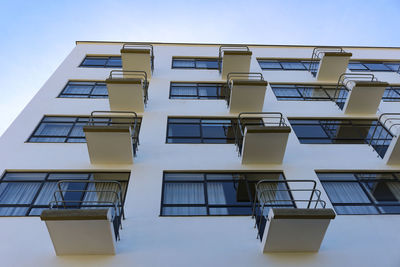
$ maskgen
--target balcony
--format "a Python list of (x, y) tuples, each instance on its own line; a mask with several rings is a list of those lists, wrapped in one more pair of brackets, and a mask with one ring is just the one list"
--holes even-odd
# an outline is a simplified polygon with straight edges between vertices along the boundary
[(248, 73), (250, 70), (250, 66), (252, 53), (247, 46), (241, 45), (234, 46), (220, 46), (219, 51), (219, 57), (218, 64), (219, 64), (218, 68), (222, 76), (222, 79), (225, 80), (227, 79), (227, 75), (232, 72), (243, 72)]
[(344, 110), (345, 114), (373, 115), (376, 114), (386, 88), (389, 84), (385, 82), (378, 81), (373, 74), (353, 73), (343, 73), (338, 80), (333, 99), (340, 109)]
[(106, 82), (109, 98), (110, 110), (115, 111), (131, 111), (143, 112), (148, 100), (148, 88), (149, 84), (146, 72), (142, 71), (124, 71), (114, 70), (110, 72), (110, 75)]
[(400, 164), (400, 144), (399, 140), (400, 126), (400, 113), (384, 113), (379, 116), (378, 122), (375, 127), (372, 133), (370, 140), (370, 144), (378, 154), (384, 161), (387, 165), (396, 164)]
[(337, 81), (340, 75), (346, 72), (349, 61), (352, 53), (345, 52), (342, 48), (338, 47), (315, 47), (313, 51), (309, 68), (309, 70), (312, 74), (319, 81)]
[(287, 126), (283, 117), (282, 113), (276, 112), (244, 112), (239, 114), (237, 125), (235, 132), (235, 142), (238, 152), (241, 157), (242, 164), (281, 164), (284, 157), (289, 134), (291, 130), (290, 126)]
[(256, 185), (253, 209), (253, 218), (255, 218), (255, 226), (258, 230), (257, 238), (260, 238), (262, 251), (267, 253), (272, 252), (317, 252), (319, 249), (331, 220), (335, 218), (335, 213), (332, 209), (326, 208), (326, 202), (321, 199), (321, 193), (316, 187), (316, 182), (313, 180), (261, 180)]
[(51, 238), (57, 256), (66, 255), (116, 254), (116, 243), (119, 239), (119, 230), (123, 228), (121, 222), (124, 217), (123, 197), (121, 184), (117, 181), (99, 180), (94, 181), (82, 180), (62, 180), (57, 183), (57, 189), (53, 195), (54, 199), (49, 204), (49, 209), (43, 211), (40, 217), (45, 222)]
[(262, 73), (244, 73), (236, 72), (234, 73), (229, 73), (227, 76), (227, 82), (225, 88), (225, 96), (230, 113), (237, 113), (245, 111), (254, 112), (261, 112), (263, 108), (266, 89), (268, 82), (264, 80)]
[(127, 71), (138, 70), (147, 72), (148, 79), (151, 79), (153, 68), (154, 70), (154, 59), (153, 46), (148, 44), (125, 43), (121, 50), (122, 66), (123, 70)]
[(133, 158), (136, 154), (137, 148), (139, 144), (139, 137), (140, 123), (136, 113), (135, 112), (113, 111), (93, 111), (90, 116), (87, 126), (83, 127), (87, 144), (91, 164), (133, 164)]

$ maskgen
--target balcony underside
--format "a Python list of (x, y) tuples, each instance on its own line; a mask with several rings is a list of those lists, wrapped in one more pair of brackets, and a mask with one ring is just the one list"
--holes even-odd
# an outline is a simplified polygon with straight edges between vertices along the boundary
[(350, 58), (352, 55), (352, 53), (334, 52), (326, 52), (320, 61), (320, 62), (317, 74), (317, 81), (327, 81), (336, 82), (342, 73), (345, 73), (347, 69)]
[(85, 126), (83, 129), (85, 133), (90, 160), (92, 164), (133, 164), (133, 151), (131, 133), (129, 126)]
[(277, 127), (271, 126), (266, 127), (262, 126), (248, 126), (245, 131), (245, 135), (243, 140), (242, 157), (242, 164), (281, 164), (283, 160), (285, 152), (289, 134), (291, 132), (291, 128), (288, 126), (281, 126)]
[(225, 51), (223, 55), (222, 64), (222, 79), (226, 81), (228, 73), (237, 72), (247, 72), (247, 74), (250, 70), (250, 65), (252, 53), (251, 51)]
[(101, 254), (115, 254), (115, 236), (112, 223), (110, 220), (110, 209), (74, 209), (53, 209), (49, 210), (44, 210), (41, 215), (41, 220), (45, 222), (51, 238), (55, 251), (57, 255), (75, 255), (82, 254), (86, 255)]
[(306, 209), (284, 208), (271, 208), (268, 217), (269, 219), (266, 224), (262, 242), (262, 248), (263, 252), (317, 252), (319, 249), (331, 220), (335, 218), (335, 212), (331, 209)]
[(123, 79), (107, 79), (106, 82), (108, 91), (110, 108), (111, 111), (131, 111), (144, 112), (144, 96), (142, 80), (140, 79), (125, 78)]
[(347, 114), (376, 114), (378, 108), (385, 90), (389, 83), (384, 82), (374, 81), (356, 81), (349, 94), (347, 98), (346, 102), (344, 106), (344, 112)]
[(244, 112), (242, 111), (251, 112), (261, 112), (263, 109), (265, 95), (268, 82), (264, 81), (252, 80), (233, 80), (231, 87), (230, 102), (229, 106), (230, 112), (235, 113)]

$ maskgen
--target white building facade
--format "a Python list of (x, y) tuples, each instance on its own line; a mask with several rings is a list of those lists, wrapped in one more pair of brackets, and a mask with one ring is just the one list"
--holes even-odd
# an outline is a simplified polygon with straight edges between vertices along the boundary
[[(400, 222), (400, 155), (397, 140), (397, 125), (400, 121), (400, 49), (372, 47), (326, 47), (298, 46), (147, 43), (143, 44), (80, 41), (0, 139), (0, 226), (2, 266), (400, 266), (398, 226)], [(262, 218), (264, 240), (260, 240), (252, 213), (260, 215), (258, 204), (266, 204)], [(125, 219), (121, 216), (122, 229), (114, 231), (112, 219), (123, 211)], [(119, 194), (117, 185), (121, 185), (121, 201), (109, 202), (105, 194)], [(258, 194), (257, 181), (274, 182), (264, 188), (264, 198)], [(93, 203), (110, 212), (101, 214), (87, 212)], [(279, 208), (301, 211), (279, 216)], [(78, 206), (87, 213), (71, 215)], [(50, 206), (54, 213), (42, 214)], [(252, 204), (258, 199), (255, 211)]]

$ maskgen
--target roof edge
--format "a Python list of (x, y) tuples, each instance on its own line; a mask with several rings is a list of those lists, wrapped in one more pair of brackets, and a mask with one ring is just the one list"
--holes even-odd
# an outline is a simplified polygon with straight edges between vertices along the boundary
[(186, 42), (180, 42), (182, 43), (176, 42), (135, 42), (113, 41), (76, 41), (75, 43), (76, 45), (81, 44), (119, 44), (121, 45), (126, 43), (139, 44), (147, 44), (170, 45), (184, 45), (205, 46), (228, 45), (245, 45), (249, 46), (270, 47), (301, 47), (308, 48), (321, 47), (325, 47), (329, 48), (330, 47), (335, 48), (339, 47), (346, 48), (369, 48), (390, 49), (400, 49), (400, 46), (354, 46), (350, 46), (342, 45), (344, 46), (330, 45), (308, 45), (290, 44), (286, 45), (280, 44), (248, 44), (240, 43), (242, 44), (234, 43), (227, 44), (225, 43), (200, 43), (192, 42), (194, 43)]

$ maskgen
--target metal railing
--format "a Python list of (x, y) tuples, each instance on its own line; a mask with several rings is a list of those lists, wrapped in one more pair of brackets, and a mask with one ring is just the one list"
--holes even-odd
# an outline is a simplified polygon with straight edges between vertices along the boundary
[(131, 43), (127, 43), (123, 44), (123, 49), (127, 50), (144, 49), (148, 49), (150, 50), (151, 68), (152, 72), (154, 69), (154, 52), (153, 45), (149, 44), (145, 44)]
[[(312, 180), (273, 180), (265, 179), (259, 181), (256, 185), (253, 205), (252, 218), (255, 218), (255, 223), (254, 227), (258, 228), (257, 238), (262, 239), (266, 223), (269, 219), (268, 214), (270, 207), (282, 208), (299, 208), (299, 204), (303, 204), (301, 208), (313, 209), (322, 208), (326, 208), (326, 201), (321, 199), (321, 191), (316, 188), (316, 181)], [(291, 189), (289, 185), (294, 183), (300, 184), (307, 184), (306, 188)]]
[(282, 113), (278, 112), (243, 112), (239, 113), (236, 127), (234, 132), (235, 136), (235, 144), (238, 152), (238, 156), (241, 155), (243, 143), (243, 139), (245, 134), (245, 130), (247, 126), (257, 126), (261, 127), (276, 126), (280, 127), (287, 126), (284, 118)]
[[(118, 241), (120, 239), (119, 230), (122, 229), (122, 219), (125, 219), (123, 193), (121, 182), (110, 180), (100, 180), (96, 181), (92, 180), (91, 181), (85, 180), (61, 180), (57, 182), (57, 189), (53, 194), (54, 200), (49, 202), (49, 209), (102, 209), (106, 208), (111, 209), (111, 216), (110, 221), (113, 223), (115, 236)], [(84, 184), (84, 189), (69, 189), (70, 184)], [(114, 186), (105, 187), (110, 184)], [(95, 185), (91, 187), (90, 185)]]
[(87, 124), (89, 126), (128, 126), (130, 129), (133, 150), (134, 157), (138, 149), (139, 143), (139, 137), (140, 125), (138, 116), (135, 112), (121, 111), (92, 111)]
[(370, 140), (369, 145), (373, 147), (380, 157), (383, 158), (392, 139), (397, 136), (400, 129), (400, 113), (382, 113), (379, 117), (371, 136)]
[(250, 50), (248, 46), (244, 45), (225, 45), (227, 46), (221, 45), (219, 48), (218, 65), (218, 69), (220, 73), (222, 70), (222, 65), (223, 55), (225, 51), (241, 51), (250, 52)]
[(144, 104), (146, 105), (148, 101), (148, 91), (149, 83), (147, 77), (147, 73), (144, 71), (136, 71), (116, 70), (112, 70), (109, 75), (109, 79), (113, 80), (130, 79), (140, 79), (142, 83), (143, 92), (144, 98)]
[(342, 47), (315, 47), (313, 50), (310, 62), (309, 67), (308, 69), (315, 78), (318, 71), (318, 66), (323, 55), (328, 52), (345, 53), (345, 52)]
[(378, 81), (376, 77), (372, 74), (366, 73), (344, 73), (339, 76), (337, 84), (335, 90), (334, 95), (332, 99), (341, 110), (343, 110), (345, 102), (348, 96), (348, 95), (351, 91), (350, 84), (359, 81), (368, 81), (372, 82), (374, 81)]
[(262, 73), (252, 72), (229, 72), (227, 76), (227, 81), (223, 88), (228, 108), (230, 103), (231, 91), (233, 86), (234, 80), (244, 79), (245, 80), (253, 80), (264, 81), (264, 77), (263, 77)]

